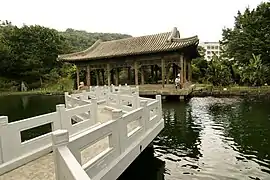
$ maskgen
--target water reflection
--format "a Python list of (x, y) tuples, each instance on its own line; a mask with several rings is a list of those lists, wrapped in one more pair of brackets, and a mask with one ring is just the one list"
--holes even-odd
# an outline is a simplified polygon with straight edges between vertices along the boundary
[(28, 105), (29, 100), (29, 96), (22, 96), (21, 99), (23, 109), (26, 109)]
[(166, 123), (163, 131), (155, 141), (155, 146), (156, 156), (166, 161), (165, 170), (166, 168), (165, 179), (257, 179), (262, 179), (270, 176), (269, 171), (270, 159), (269, 161), (270, 147), (270, 125), (268, 108), (270, 104), (270, 101), (257, 99), (253, 100), (234, 98), (192, 98), (188, 103), (172, 102), (163, 103), (163, 115)]
[(140, 154), (124, 172), (118, 179), (119, 180), (164, 180), (165, 162), (154, 156), (154, 151), (152, 147), (148, 147)]
[[(209, 98), (192, 98), (188, 103), (167, 101), (163, 105), (163, 116), (165, 120), (165, 128), (154, 141), (155, 152), (152, 150), (144, 152), (121, 176), (119, 180), (128, 179), (151, 179), (155, 180), (164, 179), (168, 180), (177, 179), (255, 179), (262, 179), (270, 177), (270, 100), (261, 99), (217, 98), (207, 97)], [(50, 112), (55, 111), (55, 105), (63, 103), (64, 99), (62, 96), (48, 96), (33, 95), (29, 96), (12, 96), (0, 97), (0, 115), (9, 115), (9, 122)]]
[[(270, 102), (262, 99), (244, 99), (233, 104), (229, 105), (225, 104), (221, 105), (210, 106), (210, 113), (215, 117), (214, 120), (221, 120), (226, 127), (223, 131), (226, 133), (226, 137), (231, 137), (233, 141), (231, 147), (235, 150), (239, 152), (238, 156), (236, 157), (238, 161), (241, 161), (246, 163), (255, 162), (259, 165), (257, 168), (264, 172), (270, 173), (270, 128), (269, 113), (268, 107), (270, 106)], [(222, 118), (218, 118), (218, 114), (222, 113), (227, 115)]]
[[(199, 134), (201, 130), (201, 126), (196, 122), (193, 121), (191, 115), (191, 109), (183, 104), (177, 104), (173, 103), (164, 104), (165, 107), (163, 111), (163, 116), (165, 120), (165, 128), (159, 136), (155, 140), (155, 145), (160, 147), (156, 149), (157, 154), (159, 152), (163, 154), (173, 155), (177, 157), (189, 157), (197, 159), (201, 156), (201, 154), (198, 148), (201, 142), (200, 141)], [(171, 159), (177, 162), (177, 159), (166, 156), (166, 158)], [(185, 121), (182, 120), (185, 119)]]
[(55, 111), (56, 109), (55, 105), (59, 104), (64, 103), (64, 97), (62, 96), (39, 95), (11, 95), (9, 96), (0, 96), (0, 116), (4, 115), (9, 117), (9, 122), (15, 121), (18, 120), (43, 114)]

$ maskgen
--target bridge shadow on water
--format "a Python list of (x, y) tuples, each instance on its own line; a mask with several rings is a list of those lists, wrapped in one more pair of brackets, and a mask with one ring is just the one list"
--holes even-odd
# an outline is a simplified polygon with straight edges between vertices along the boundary
[(149, 147), (144, 150), (128, 168), (122, 174), (118, 179), (119, 180), (164, 180), (165, 164), (165, 162), (154, 156), (154, 151), (153, 147)]

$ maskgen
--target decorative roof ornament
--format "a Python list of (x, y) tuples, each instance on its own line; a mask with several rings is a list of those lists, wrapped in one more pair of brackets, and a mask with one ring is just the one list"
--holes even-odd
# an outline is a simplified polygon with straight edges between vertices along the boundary
[(171, 33), (171, 34), (167, 40), (168, 43), (172, 43), (174, 38), (180, 38), (180, 32), (176, 29), (178, 28), (174, 27)]

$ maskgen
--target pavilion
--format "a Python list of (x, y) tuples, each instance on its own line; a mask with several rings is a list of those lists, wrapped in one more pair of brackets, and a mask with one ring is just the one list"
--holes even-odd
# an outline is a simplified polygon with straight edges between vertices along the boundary
[(164, 88), (164, 85), (174, 81), (174, 79), (179, 72), (180, 74), (180, 81), (182, 86), (191, 82), (192, 78), (191, 64), (191, 60), (199, 56), (197, 49), (199, 41), (197, 36), (186, 38), (180, 38), (180, 34), (176, 27), (170, 32), (163, 33), (138, 37), (133, 37), (122, 39), (103, 42), (100, 40), (96, 41), (93, 45), (84, 51), (61, 55), (57, 56), (59, 60), (75, 64), (77, 68), (77, 88), (82, 79), (80, 75), (83, 71), (87, 87), (88, 86), (93, 85), (99, 85), (112, 84), (117, 85), (122, 82), (123, 83), (139, 85), (139, 81), (142, 86), (146, 82), (155, 84), (160, 83)]

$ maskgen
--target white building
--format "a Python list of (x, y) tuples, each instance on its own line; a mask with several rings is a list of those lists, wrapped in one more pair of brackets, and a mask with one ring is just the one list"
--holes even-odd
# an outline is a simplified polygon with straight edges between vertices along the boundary
[(219, 42), (203, 42), (198, 45), (201, 46), (206, 50), (205, 53), (205, 59), (208, 61), (210, 61), (212, 58), (214, 54), (218, 56), (219, 57), (221, 53), (220, 44)]

